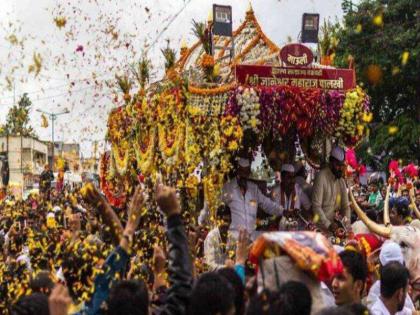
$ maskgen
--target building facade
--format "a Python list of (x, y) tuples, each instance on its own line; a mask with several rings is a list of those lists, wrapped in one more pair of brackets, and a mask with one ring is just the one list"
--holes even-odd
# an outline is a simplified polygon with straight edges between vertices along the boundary
[(34, 187), (34, 184), (39, 182), (39, 176), (43, 170), (45, 164), (47, 164), (48, 150), (47, 144), (35, 138), (29, 137), (13, 136), (12, 135), (0, 137), (0, 154), (3, 158), (7, 157), (9, 165), (10, 175), (9, 183), (20, 187), (24, 190), (30, 189)]
[[(78, 173), (81, 171), (80, 150), (80, 144), (76, 143), (54, 142), (54, 158), (55, 164), (54, 171), (57, 171), (56, 167), (57, 165), (56, 163), (59, 158), (62, 158), (65, 162), (65, 167), (66, 171), (69, 171), (73, 173)], [(52, 148), (52, 144), (50, 141), (48, 144), (48, 160), (51, 166), (53, 160), (52, 156), (53, 152)]]

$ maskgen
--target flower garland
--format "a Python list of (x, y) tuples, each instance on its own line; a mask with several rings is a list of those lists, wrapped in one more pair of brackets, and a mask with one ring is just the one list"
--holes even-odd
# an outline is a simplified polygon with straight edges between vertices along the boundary
[(343, 139), (344, 143), (349, 146), (353, 146), (357, 144), (362, 138), (364, 136), (367, 129), (366, 124), (363, 119), (368, 111), (368, 106), (369, 102), (365, 94), (359, 86), (355, 89), (347, 92), (345, 98), (344, 103), (340, 111), (340, 117), (336, 131), (335, 136)]
[(345, 97), (345, 94), (339, 91), (326, 91), (322, 93), (317, 114), (315, 117), (318, 128), (324, 133), (328, 135), (333, 135), (337, 124), (340, 118), (340, 111), (343, 105)]
[(112, 144), (118, 144), (122, 140), (128, 138), (130, 131), (131, 121), (130, 116), (128, 112), (126, 107), (120, 107), (110, 113), (108, 120), (108, 138)]
[(111, 161), (111, 157), (109, 153), (104, 153), (101, 158), (100, 165), (100, 185), (101, 189), (104, 193), (110, 205), (115, 207), (120, 208), (126, 203), (126, 197), (127, 197), (125, 193), (117, 193), (115, 188), (117, 185), (111, 183), (111, 179), (109, 179), (108, 172), (108, 168)]
[[(344, 94), (338, 91), (322, 91), (318, 89), (300, 89), (295, 87), (285, 86), (277, 86), (273, 87), (257, 87), (259, 97), (260, 109), (260, 113), (259, 118), (261, 122), (259, 130), (263, 135), (273, 132), (274, 134), (285, 135), (290, 128), (295, 128), (301, 138), (312, 136), (315, 132), (321, 132), (328, 135), (332, 134), (343, 141), (348, 146), (353, 146), (365, 136), (366, 128), (366, 122), (364, 117), (368, 115), (369, 107), (369, 101), (367, 97), (359, 87)], [(230, 104), (233, 111), (235, 111), (234, 104)]]
[(116, 171), (121, 175), (123, 176), (126, 174), (128, 166), (129, 157), (128, 142), (126, 141), (122, 141), (121, 145), (119, 145), (113, 144), (111, 149), (112, 155), (111, 159), (112, 158), (115, 162)]
[(156, 135), (155, 137), (156, 132), (154, 128), (150, 128), (149, 130), (141, 130), (133, 143), (134, 152), (136, 157), (137, 165), (141, 172), (145, 176), (150, 175), (154, 166), (155, 148), (155, 141)]
[(201, 67), (204, 68), (210, 68), (214, 67), (215, 63), (214, 57), (205, 53), (202, 57), (201, 62)]
[(201, 154), (199, 142), (199, 138), (193, 123), (187, 122), (186, 128), (185, 143), (185, 147), (184, 160), (186, 164), (186, 172), (189, 174), (193, 173), (201, 161)]
[(229, 152), (236, 152), (240, 147), (241, 142), (243, 134), (243, 132), (239, 122), (238, 118), (233, 116), (224, 116), (221, 120), (220, 125), (220, 129), (222, 133), (221, 141), (221, 145)]
[(353, 145), (359, 141), (365, 133), (368, 113), (368, 99), (360, 88), (345, 92), (314, 89), (304, 89), (288, 86), (258, 87), (236, 87), (235, 83), (209, 88), (188, 85), (187, 92), (178, 83), (165, 86), (150, 97), (145, 97), (145, 93), (134, 98), (127, 105), (112, 112), (108, 122), (108, 136), (111, 142), (111, 150), (108, 173), (108, 189), (118, 191), (127, 185), (135, 170), (129, 170), (131, 160), (136, 160), (138, 168), (142, 175), (153, 175), (153, 170), (158, 170), (173, 182), (180, 182), (184, 188), (195, 181), (188, 176), (203, 162), (203, 182), (205, 184), (206, 198), (215, 212), (217, 197), (222, 187), (224, 176), (229, 172), (231, 156), (241, 148), (244, 131), (253, 132), (262, 138), (269, 135), (276, 137), (297, 133), (300, 139), (310, 139), (318, 134), (324, 137), (336, 137), (347, 145)]
[(174, 126), (171, 131), (165, 126), (161, 124), (158, 125), (158, 143), (161, 154), (164, 159), (166, 163), (168, 163), (172, 165), (176, 163), (179, 157), (179, 155), (182, 150), (182, 143), (184, 143), (185, 135), (185, 127), (182, 123), (176, 127)]
[(187, 109), (188, 113), (192, 116), (197, 116), (202, 115), (209, 116), (207, 115), (214, 116), (218, 116), (222, 114), (225, 110), (225, 106), (229, 98), (229, 93), (221, 93), (214, 96), (208, 95), (194, 94), (190, 94), (187, 100)]
[(176, 170), (179, 163), (181, 162), (184, 149), (185, 137), (185, 101), (180, 89), (175, 88), (165, 91), (159, 96), (156, 97), (157, 105), (157, 120), (158, 146), (161, 159), (159, 162), (159, 167), (165, 171), (164, 174), (171, 175)]
[(221, 185), (219, 184), (220, 180), (219, 181), (220, 174), (213, 172), (211, 172), (206, 176), (202, 179), (203, 184), (204, 196), (207, 203), (209, 209), (211, 222), (216, 218), (216, 210), (220, 202), (219, 196), (222, 189)]
[(236, 85), (236, 83), (233, 83), (229, 84), (223, 85), (213, 88), (202, 88), (191, 85), (188, 86), (188, 91), (193, 94), (196, 94), (205, 96), (214, 95), (218, 94), (225, 93), (233, 89)]
[(244, 129), (251, 129), (258, 133), (258, 128), (261, 122), (258, 118), (260, 112), (260, 108), (259, 97), (256, 91), (252, 88), (238, 88), (236, 95), (237, 103), (240, 107), (240, 120), (242, 125)]

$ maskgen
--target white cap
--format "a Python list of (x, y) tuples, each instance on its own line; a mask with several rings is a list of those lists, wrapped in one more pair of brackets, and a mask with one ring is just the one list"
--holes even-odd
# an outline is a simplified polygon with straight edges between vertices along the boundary
[(384, 266), (389, 263), (393, 261), (399, 262), (399, 263), (403, 264), (404, 260), (401, 248), (397, 243), (390, 241), (386, 241), (382, 246), (379, 257), (380, 263)]
[(249, 159), (245, 158), (240, 158), (238, 163), (240, 167), (248, 167), (250, 166), (250, 162)]
[(346, 249), (342, 246), (337, 245), (333, 245), (333, 247), (335, 250), (337, 254), (339, 254), (345, 250)]
[(345, 154), (344, 149), (338, 146), (336, 146), (332, 149), (331, 153), (331, 157), (333, 157), (337, 160), (341, 162), (344, 162), (345, 158)]
[(54, 206), (53, 209), (54, 212), (60, 212), (61, 210), (62, 209), (58, 206)]
[(55, 218), (55, 217), (54, 213), (50, 212), (47, 214), (47, 219), (50, 218)]
[(295, 169), (293, 165), (291, 164), (283, 164), (281, 168), (281, 172), (285, 172), (294, 173), (295, 171)]

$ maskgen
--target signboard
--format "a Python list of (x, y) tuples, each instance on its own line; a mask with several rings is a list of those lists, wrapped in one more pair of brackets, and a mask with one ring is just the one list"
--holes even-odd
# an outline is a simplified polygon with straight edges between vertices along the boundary
[(300, 44), (290, 44), (283, 47), (280, 52), (280, 58), (282, 62), (289, 66), (295, 66), (299, 67), (303, 66), (307, 66), (313, 62), (313, 53), (309, 48), (304, 45)]
[(304, 13), (302, 18), (302, 22), (301, 41), (304, 43), (318, 43), (319, 18), (319, 14), (314, 14)]
[(355, 73), (353, 69), (332, 69), (310, 68), (286, 67), (263, 66), (247, 65), (237, 65), (235, 69), (237, 83), (253, 86), (261, 85), (262, 86), (277, 86), (282, 85), (293, 86), (301, 88), (316, 88), (330, 90), (348, 90), (356, 87), (355, 77)]
[(230, 6), (225, 6), (214, 4), (213, 7), (213, 35), (226, 36), (232, 37), (232, 7)]

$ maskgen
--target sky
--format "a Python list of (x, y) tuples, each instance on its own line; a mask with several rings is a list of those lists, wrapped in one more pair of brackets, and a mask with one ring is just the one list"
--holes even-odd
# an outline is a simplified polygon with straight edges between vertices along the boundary
[[(51, 127), (41, 129), (41, 115), (36, 109), (57, 113), (68, 109), (70, 113), (59, 117), (56, 123), (55, 141), (80, 142), (84, 157), (92, 155), (92, 141), (99, 141), (99, 150), (103, 150), (107, 119), (109, 111), (122, 103), (115, 100), (115, 74), (126, 74), (132, 65), (146, 52), (153, 64), (152, 81), (161, 79), (163, 72), (163, 60), (160, 51), (170, 39), (170, 45), (179, 52), (180, 42), (184, 39), (190, 47), (195, 41), (190, 29), (192, 19), (206, 21), (213, 3), (233, 6), (234, 29), (242, 22), (249, 4), (248, 0), (84, 0), (1, 0), (0, 25), (0, 125), (5, 122), (7, 111), (24, 92), (28, 92), (33, 104), (31, 115), (31, 123), (42, 140), (51, 140)], [(301, 26), (302, 13), (319, 13), (322, 21), (326, 19), (342, 19), (341, 0), (252, 0), (251, 4), (264, 32), (280, 47), (286, 43), (289, 36), (296, 42)]]

